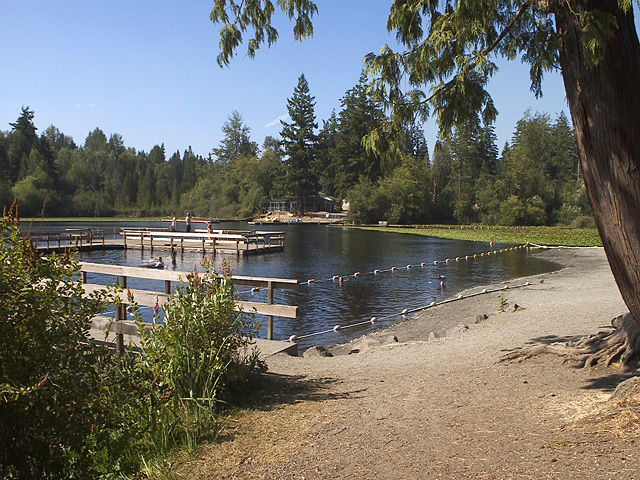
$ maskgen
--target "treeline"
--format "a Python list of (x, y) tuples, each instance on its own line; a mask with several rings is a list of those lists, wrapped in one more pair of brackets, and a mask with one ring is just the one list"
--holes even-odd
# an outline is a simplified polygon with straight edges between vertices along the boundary
[(8, 205), (17, 197), (22, 216), (40, 216), (59, 216), (151, 216), (187, 213), (201, 217), (244, 218), (260, 212), (273, 199), (295, 199), (303, 211), (308, 197), (320, 191), (334, 198), (338, 207), (349, 204), (349, 219), (358, 223), (375, 223), (382, 219), (394, 223), (481, 223), (512, 225), (569, 223), (590, 213), (581, 175), (572, 130), (564, 113), (552, 120), (547, 114), (527, 114), (517, 123), (511, 144), (498, 151), (493, 125), (484, 124), (480, 117), (439, 137), (431, 156), (419, 121), (385, 132), (385, 111), (371, 96), (364, 76), (341, 100), (341, 108), (318, 126), (314, 111), (315, 102), (303, 74), (287, 104), (289, 122), (283, 121), (279, 139), (266, 137), (261, 147), (251, 139), (251, 130), (235, 110), (222, 127), (223, 139), (206, 157), (195, 154), (190, 147), (167, 158), (163, 144), (154, 146), (149, 153), (125, 146), (121, 134), (106, 135), (99, 127), (88, 134), (82, 146), (52, 125), (38, 136), (33, 111), (25, 107), (9, 131), (0, 131), (0, 203)]

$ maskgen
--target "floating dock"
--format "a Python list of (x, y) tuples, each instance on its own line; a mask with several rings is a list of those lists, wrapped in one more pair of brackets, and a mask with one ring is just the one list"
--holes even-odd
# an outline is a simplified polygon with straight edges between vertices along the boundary
[(244, 256), (280, 252), (284, 251), (284, 242), (285, 232), (281, 231), (219, 230), (210, 231), (197, 229), (193, 232), (171, 232), (166, 229), (138, 228), (122, 228), (119, 233), (115, 233), (111, 236), (100, 230), (74, 228), (56, 232), (27, 233), (22, 236), (30, 241), (39, 250), (46, 252), (55, 252), (60, 253), (67, 249), (82, 251), (139, 249), (138, 250), (194, 251), (206, 253)]
[(284, 240), (285, 232), (281, 231), (218, 230), (209, 231), (197, 229), (193, 232), (172, 232), (162, 229), (122, 229), (122, 236), (125, 249), (147, 249), (151, 251), (155, 249), (170, 251), (175, 248), (181, 251), (197, 251), (214, 253), (233, 254), (241, 256), (279, 252), (284, 251)]

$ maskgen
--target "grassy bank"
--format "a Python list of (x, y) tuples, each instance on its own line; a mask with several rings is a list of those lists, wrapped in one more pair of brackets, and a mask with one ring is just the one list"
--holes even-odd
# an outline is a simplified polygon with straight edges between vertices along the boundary
[(496, 243), (523, 244), (528, 243), (551, 246), (602, 246), (602, 242), (596, 229), (580, 229), (565, 227), (511, 227), (489, 226), (444, 226), (435, 225), (431, 226), (397, 227), (353, 227), (369, 230), (398, 233), (421, 235), (440, 238), (484, 242), (488, 242), (492, 240)]

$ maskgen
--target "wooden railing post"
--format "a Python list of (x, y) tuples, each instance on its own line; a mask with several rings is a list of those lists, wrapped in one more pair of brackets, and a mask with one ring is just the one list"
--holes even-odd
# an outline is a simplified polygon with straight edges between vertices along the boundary
[[(267, 339), (272, 341), (273, 337), (273, 316), (269, 315), (267, 318)], [(268, 286), (267, 305), (273, 305), (273, 286), (271, 281), (268, 281)]]
[[(119, 307), (116, 307), (116, 319), (118, 332), (116, 334), (116, 351), (119, 353), (124, 353), (124, 335), (122, 331), (122, 320), (126, 320), (126, 312), (127, 304), (123, 302)], [(121, 276), (123, 289), (127, 288), (127, 276)]]
[(140, 234), (141, 250), (144, 251), (144, 238), (143, 233), (141, 230)]

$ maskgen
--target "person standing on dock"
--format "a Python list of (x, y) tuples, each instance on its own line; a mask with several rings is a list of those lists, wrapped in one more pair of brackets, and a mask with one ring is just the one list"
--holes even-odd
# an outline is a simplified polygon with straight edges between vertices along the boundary
[(185, 220), (186, 226), (186, 231), (188, 234), (191, 230), (191, 217), (189, 212), (188, 212)]
[(172, 212), (172, 219), (170, 229), (171, 232), (176, 232), (177, 230), (177, 221), (175, 212)]

